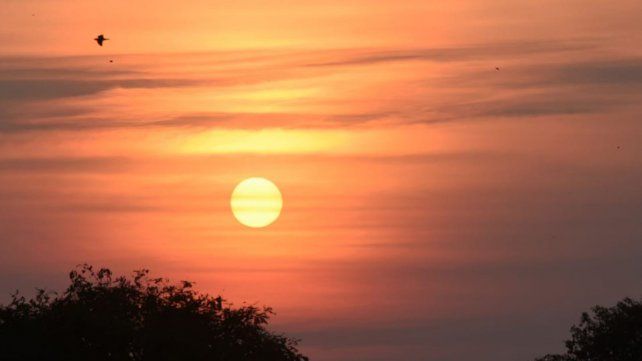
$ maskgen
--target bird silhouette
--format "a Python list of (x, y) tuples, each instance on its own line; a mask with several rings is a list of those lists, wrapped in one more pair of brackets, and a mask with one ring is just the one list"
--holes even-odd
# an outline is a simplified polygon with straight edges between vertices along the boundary
[(105, 38), (103, 34), (99, 34), (94, 40), (99, 44), (97, 45), (103, 46), (103, 42), (110, 39), (106, 38)]

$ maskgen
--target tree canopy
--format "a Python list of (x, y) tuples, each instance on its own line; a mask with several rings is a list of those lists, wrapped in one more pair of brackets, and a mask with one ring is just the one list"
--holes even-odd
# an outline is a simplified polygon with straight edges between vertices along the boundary
[(149, 270), (135, 271), (132, 277), (114, 277), (109, 269), (96, 270), (87, 264), (72, 271), (69, 276), (71, 283), (64, 293), (60, 294), (39, 290), (31, 300), (14, 293), (11, 303), (0, 307), (0, 360), (66, 361), (85, 360), (180, 361), (308, 361), (297, 349), (295, 340), (269, 331), (266, 327), (272, 312), (271, 308), (250, 306), (234, 307), (220, 298), (196, 292), (190, 282), (184, 281), (178, 284), (170, 284), (166, 279), (149, 277)]
[(535, 361), (642, 361), (642, 302), (626, 298), (610, 308), (599, 306), (595, 306), (592, 310), (592, 314), (583, 313), (579, 324), (571, 327), (571, 338), (565, 342), (566, 353), (555, 355), (547, 355)]

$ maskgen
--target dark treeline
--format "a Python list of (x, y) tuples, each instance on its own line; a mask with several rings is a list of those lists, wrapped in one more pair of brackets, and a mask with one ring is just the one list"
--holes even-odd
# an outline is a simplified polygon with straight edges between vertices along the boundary
[(535, 361), (642, 361), (642, 302), (626, 298), (610, 308), (595, 305), (591, 313), (583, 313), (579, 324), (571, 327), (571, 338), (565, 342), (566, 353), (562, 354), (547, 355)]
[[(132, 277), (114, 277), (109, 269), (94, 270), (90, 265), (83, 265), (69, 274), (71, 283), (64, 293), (58, 294), (40, 290), (29, 300), (16, 293), (8, 305), (0, 307), (0, 360), (59, 361), (123, 361), (308, 361), (297, 349), (295, 340), (269, 331), (267, 325), (273, 310), (265, 307), (246, 306), (234, 308), (220, 297), (214, 297), (194, 291), (190, 282), (184, 281), (179, 284), (171, 284), (163, 278), (150, 278), (147, 270), (136, 271)], [(642, 361), (642, 302), (627, 298), (609, 308), (596, 305), (589, 313), (583, 313), (579, 324), (571, 327), (571, 338), (565, 342), (566, 353), (542, 356), (535, 361)]]
[(15, 293), (10, 304), (0, 307), (0, 360), (61, 361), (113, 360), (176, 361), (180, 360), (205, 361), (307, 361), (296, 349), (296, 341), (284, 336), (270, 332), (266, 328), (272, 309), (249, 306), (234, 308), (220, 298), (197, 293), (190, 282), (184, 281), (177, 285), (169, 284), (166, 279), (150, 278), (147, 270), (138, 271), (131, 277), (114, 277), (109, 269), (94, 270), (91, 266), (85, 265), (70, 273), (71, 283), (64, 293), (57, 294), (39, 290), (33, 298), (28, 300)]

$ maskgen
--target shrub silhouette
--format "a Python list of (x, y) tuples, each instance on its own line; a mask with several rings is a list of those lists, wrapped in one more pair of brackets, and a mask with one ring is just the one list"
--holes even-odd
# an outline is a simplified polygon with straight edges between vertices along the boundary
[(27, 300), (15, 293), (9, 306), (0, 306), (0, 360), (66, 361), (83, 360), (100, 361), (104, 360), (187, 361), (308, 361), (296, 348), (296, 341), (281, 335), (269, 332), (266, 328), (272, 309), (249, 306), (234, 308), (219, 297), (215, 298), (194, 291), (190, 282), (185, 281), (175, 286), (164, 279), (150, 278), (148, 270), (136, 271), (131, 279), (124, 277), (113, 278), (111, 271), (105, 268), (95, 271), (90, 265), (83, 265), (70, 273), (71, 284), (62, 295), (39, 290), (34, 298)]
[(625, 298), (614, 306), (609, 308), (597, 306), (592, 309), (592, 315), (588, 313), (582, 313), (580, 324), (571, 327), (571, 339), (565, 342), (567, 353), (559, 355), (547, 355), (535, 361), (642, 361), (642, 302), (633, 300), (629, 298)]

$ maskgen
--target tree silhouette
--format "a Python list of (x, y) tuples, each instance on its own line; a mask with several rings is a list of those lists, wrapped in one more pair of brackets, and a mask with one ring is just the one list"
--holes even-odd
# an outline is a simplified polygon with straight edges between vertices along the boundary
[(626, 298), (610, 308), (595, 306), (592, 310), (592, 315), (588, 313), (583, 313), (579, 324), (571, 327), (571, 339), (565, 342), (567, 353), (560, 355), (547, 355), (535, 361), (642, 361), (642, 302)]
[(9, 306), (0, 306), (0, 360), (68, 361), (87, 360), (183, 361), (308, 361), (296, 348), (296, 341), (281, 335), (269, 332), (266, 328), (272, 309), (252, 306), (234, 308), (219, 297), (214, 298), (194, 291), (190, 282), (184, 281), (177, 285), (169, 284), (166, 279), (150, 278), (148, 270), (136, 271), (132, 278), (120, 277), (114, 279), (111, 270), (105, 268), (95, 271), (90, 265), (83, 265), (70, 273), (71, 284), (62, 295), (39, 290), (34, 298), (28, 300), (15, 293)]

